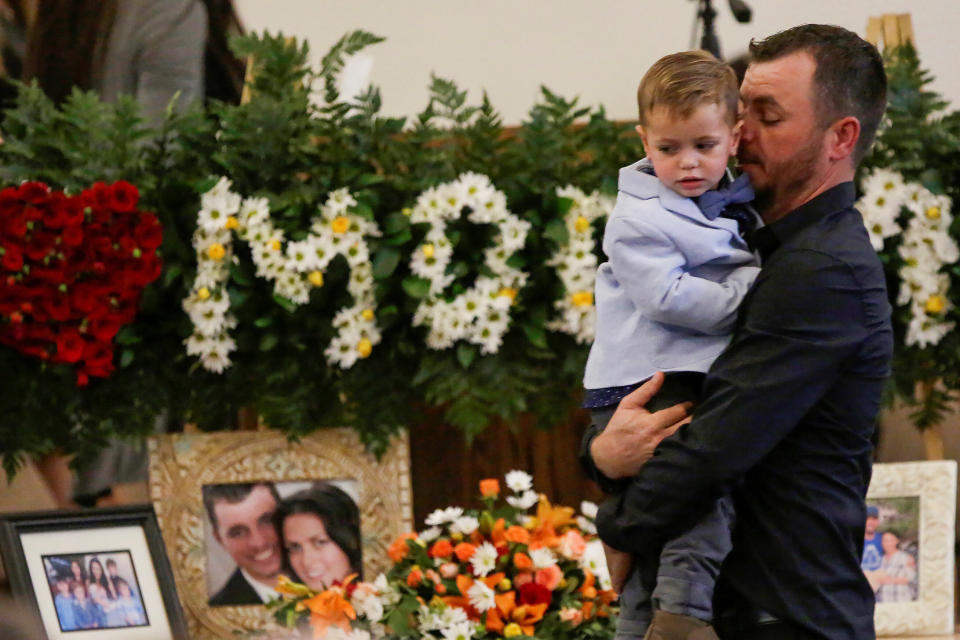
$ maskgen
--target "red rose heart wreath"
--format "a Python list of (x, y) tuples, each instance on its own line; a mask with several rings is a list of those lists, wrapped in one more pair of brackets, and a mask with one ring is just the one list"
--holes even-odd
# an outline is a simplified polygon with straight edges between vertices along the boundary
[(114, 369), (113, 340), (120, 328), (134, 319), (142, 289), (161, 275), (162, 263), (156, 252), (162, 241), (162, 227), (154, 214), (137, 209), (139, 194), (136, 186), (121, 180), (111, 185), (99, 182), (77, 195), (67, 195), (36, 181), (0, 190), (0, 341), (24, 353), (54, 363), (64, 363), (76, 366), (77, 386), (87, 385), (90, 376), (108, 377)]

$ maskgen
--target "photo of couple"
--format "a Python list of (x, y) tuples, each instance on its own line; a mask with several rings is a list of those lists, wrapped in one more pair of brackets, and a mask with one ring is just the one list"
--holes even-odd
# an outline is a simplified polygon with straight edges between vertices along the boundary
[(861, 567), (876, 595), (876, 603), (910, 602), (918, 600), (918, 563), (919, 497), (914, 497), (868, 500), (864, 545)]
[(278, 576), (282, 574), (315, 590), (322, 590), (355, 574), (362, 578), (360, 518), (356, 500), (350, 495), (355, 489), (355, 482), (265, 482), (204, 485), (202, 490), (207, 532), (207, 584), (210, 606), (260, 605), (278, 597), (275, 591)]
[(82, 630), (145, 626), (149, 623), (140, 594), (140, 589), (128, 550), (80, 554), (43, 556), (43, 563), (61, 631), (65, 632)]

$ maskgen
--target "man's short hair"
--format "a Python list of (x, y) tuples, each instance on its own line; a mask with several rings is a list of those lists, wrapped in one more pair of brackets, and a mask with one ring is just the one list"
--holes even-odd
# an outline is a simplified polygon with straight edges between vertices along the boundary
[(116, 567), (117, 565), (116, 561), (111, 558), (106, 560), (105, 565), (108, 567), (112, 565), (112, 566)]
[(247, 499), (256, 487), (260, 486), (267, 487), (277, 504), (281, 501), (274, 484), (266, 482), (258, 483), (238, 483), (207, 485), (202, 486), (203, 503), (215, 534), (219, 537), (219, 524), (215, 512), (215, 506), (217, 502), (225, 502), (231, 504), (237, 504)]
[(842, 117), (853, 116), (860, 120), (860, 136), (853, 153), (854, 165), (859, 164), (872, 143), (887, 104), (887, 80), (882, 58), (876, 48), (851, 31), (832, 25), (807, 24), (785, 30), (761, 40), (751, 40), (749, 47), (752, 62), (760, 63), (772, 61), (799, 52), (807, 52), (813, 57), (816, 67), (813, 80), (814, 88), (814, 105), (818, 122), (823, 129)]
[(688, 119), (698, 107), (709, 104), (716, 104), (725, 109), (725, 118), (731, 126), (736, 123), (738, 115), (739, 87), (733, 69), (706, 51), (687, 51), (663, 56), (644, 75), (638, 88), (637, 96), (640, 125), (645, 125), (653, 109), (657, 107), (667, 108), (669, 114)]

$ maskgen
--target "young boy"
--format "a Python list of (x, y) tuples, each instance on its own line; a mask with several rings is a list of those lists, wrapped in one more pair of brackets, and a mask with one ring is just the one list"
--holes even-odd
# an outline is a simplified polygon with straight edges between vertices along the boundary
[[(740, 303), (760, 271), (746, 240), (759, 218), (746, 204), (754, 197), (746, 175), (732, 182), (726, 168), (739, 143), (738, 86), (733, 70), (704, 51), (670, 54), (652, 65), (638, 88), (639, 123), (637, 128), (648, 157), (620, 170), (618, 200), (604, 232), (603, 249), (609, 260), (599, 267), (596, 283), (597, 331), (585, 370), (586, 407), (591, 409), (594, 433), (604, 429), (620, 400), (658, 371), (666, 372), (663, 387), (647, 407), (652, 411), (685, 401), (696, 401), (705, 372), (728, 343)], [(617, 639), (639, 638), (708, 640), (716, 637), (711, 627), (713, 589), (720, 565), (731, 548), (732, 507), (728, 496), (717, 503), (713, 511), (682, 536), (668, 542), (659, 555), (659, 568), (648, 566), (650, 560), (632, 568), (622, 590)], [(607, 548), (612, 577), (631, 561), (624, 553)], [(629, 482), (615, 489), (629, 490)]]

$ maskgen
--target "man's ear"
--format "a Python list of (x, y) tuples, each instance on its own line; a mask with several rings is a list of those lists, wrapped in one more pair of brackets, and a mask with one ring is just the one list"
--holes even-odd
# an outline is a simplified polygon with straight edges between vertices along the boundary
[(828, 158), (835, 161), (842, 160), (853, 156), (860, 134), (860, 122), (856, 117), (848, 116), (835, 121), (829, 128), (826, 143), (828, 147)]
[(738, 120), (738, 122), (734, 126), (731, 132), (731, 145), (729, 151), (730, 155), (736, 154), (739, 144), (741, 137), (743, 122), (742, 120)]

